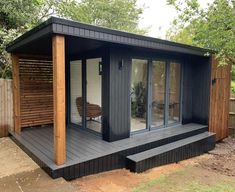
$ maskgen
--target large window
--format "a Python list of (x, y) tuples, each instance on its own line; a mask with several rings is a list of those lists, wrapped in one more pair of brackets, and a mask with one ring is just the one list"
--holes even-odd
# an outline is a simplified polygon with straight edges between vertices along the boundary
[(83, 108), (82, 104), (80, 105), (79, 106), (79, 101), (81, 101), (82, 97), (82, 64), (81, 60), (77, 60), (75, 61), (71, 61), (70, 64), (70, 87), (71, 95), (70, 93), (71, 107), (70, 105), (71, 111), (70, 110), (71, 119), (71, 123), (82, 125), (82, 110), (83, 112), (82, 106)]
[(132, 59), (131, 84), (131, 132), (147, 129), (163, 127), (166, 127), (180, 122), (180, 115), (181, 81), (181, 67), (180, 63), (163, 60), (154, 60), (151, 62), (147, 60)]
[[(84, 66), (86, 70), (85, 74), (82, 73), (82, 60), (71, 61), (70, 64), (70, 119), (71, 123), (77, 124), (84, 128), (90, 129), (90, 130), (101, 133), (102, 123), (102, 109), (101, 98), (102, 86), (101, 88), (102, 82), (102, 73), (101, 58), (97, 58), (93, 59), (87, 59)], [(86, 88), (86, 92), (82, 95), (82, 87)], [(86, 79), (82, 78), (86, 77)]]
[(147, 77), (148, 61), (144, 60), (133, 59), (132, 62), (131, 83), (131, 131), (139, 131), (145, 129), (146, 129), (146, 125), (147, 105)]
[(87, 59), (86, 62), (86, 79), (87, 77), (86, 85), (87, 93), (86, 114), (86, 127), (89, 129), (93, 130), (93, 131), (101, 133), (102, 117), (101, 99), (102, 83), (102, 77), (101, 58), (97, 58), (93, 59)]
[(180, 64), (178, 63), (171, 62), (170, 65), (169, 88), (169, 109), (168, 120), (168, 124), (170, 124), (181, 121), (180, 120), (180, 86), (181, 82)]
[(165, 115), (165, 92), (166, 70), (166, 62), (164, 61), (153, 61), (152, 70), (152, 102), (151, 121), (152, 119), (151, 127), (159, 127), (164, 125), (165, 119), (164, 121)]

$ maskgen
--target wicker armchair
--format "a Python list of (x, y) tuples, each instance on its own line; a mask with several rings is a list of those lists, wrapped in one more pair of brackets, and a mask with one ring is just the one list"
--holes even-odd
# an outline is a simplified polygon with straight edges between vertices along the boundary
[[(89, 117), (90, 119), (98, 117), (102, 115), (102, 111), (100, 106), (95, 104), (91, 104), (87, 102), (86, 105), (86, 117)], [(79, 115), (82, 116), (83, 114), (83, 101), (82, 97), (77, 97), (76, 100), (76, 104)]]

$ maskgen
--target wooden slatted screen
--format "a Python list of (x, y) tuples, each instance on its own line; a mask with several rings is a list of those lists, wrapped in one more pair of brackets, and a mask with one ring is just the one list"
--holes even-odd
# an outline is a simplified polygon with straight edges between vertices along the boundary
[(209, 129), (210, 131), (216, 133), (216, 137), (217, 141), (221, 140), (227, 137), (228, 135), (229, 110), (230, 85), (231, 77), (231, 65), (219, 66), (219, 64), (217, 60), (213, 57), (212, 60), (211, 80), (210, 101), (210, 110)]
[(42, 58), (38, 59), (27, 57), (20, 57), (19, 62), (20, 86), (20, 107), (21, 127), (28, 127), (33, 126), (53, 123), (53, 72), (52, 63), (51, 59)]

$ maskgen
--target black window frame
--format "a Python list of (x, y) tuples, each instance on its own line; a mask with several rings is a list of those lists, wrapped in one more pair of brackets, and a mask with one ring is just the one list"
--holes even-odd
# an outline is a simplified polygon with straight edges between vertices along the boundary
[[(132, 60), (136, 59), (143, 60), (147, 61), (147, 96), (146, 109), (147, 107), (146, 116), (146, 128), (141, 130), (133, 131), (131, 131), (131, 126), (130, 129), (130, 134), (132, 135), (140, 133), (147, 132), (145, 131), (157, 130), (170, 127), (177, 126), (182, 124), (182, 110), (183, 100), (182, 102), (183, 94), (183, 61), (175, 59), (161, 58), (149, 58), (135, 56), (131, 58), (131, 69), (132, 67)], [(154, 127), (151, 126), (152, 116), (152, 96), (153, 70), (153, 61), (164, 61), (165, 63), (165, 78), (166, 76), (165, 83), (165, 95), (164, 97), (165, 99), (164, 104), (165, 102), (164, 113), (164, 124), (160, 126)], [(169, 93), (170, 83), (170, 63), (176, 63), (180, 65), (180, 88), (179, 109), (179, 121), (172, 123), (168, 123), (169, 115), (169, 101), (170, 97)], [(130, 120), (131, 118), (131, 88), (130, 90)], [(130, 76), (130, 82), (131, 80), (132, 76), (131, 78)]]

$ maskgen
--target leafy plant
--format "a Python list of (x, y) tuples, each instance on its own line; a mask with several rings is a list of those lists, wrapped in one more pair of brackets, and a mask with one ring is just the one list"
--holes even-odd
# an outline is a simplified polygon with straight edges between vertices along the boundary
[(138, 25), (140, 19), (144, 9), (137, 6), (137, 0), (81, 0), (80, 2), (76, 0), (71, 0), (69, 4), (67, 0), (63, 2), (59, 5), (58, 15), (71, 19), (86, 23), (87, 23), (114, 29), (141, 34), (145, 34), (147, 31), (147, 29), (140, 29)]
[(29, 30), (52, 15), (54, 15), (87, 23), (120, 30), (142, 34), (147, 31), (144, 29), (140, 29), (138, 25), (143, 8), (137, 6), (137, 0), (83, 0), (79, 1), (75, 0), (1, 0), (0, 3), (0, 78), (11, 78), (11, 64), (9, 56), (5, 50), (7, 44), (25, 32)]
[(216, 55), (222, 65), (223, 64), (230, 63), (235, 64), (235, 0), (215, 0), (206, 8), (202, 8), (197, 0), (168, 0), (169, 5), (173, 5), (178, 12), (178, 17), (174, 21), (172, 27), (168, 33), (167, 37), (171, 40), (178, 41), (176, 42), (186, 43), (214, 50), (218, 53)]
[(232, 93), (235, 93), (235, 81), (231, 81), (231, 89)]
[(133, 116), (140, 118), (144, 118), (146, 114), (146, 98), (147, 92), (145, 86), (143, 82), (139, 82), (134, 86), (133, 91), (133, 95), (132, 108), (132, 116)]

